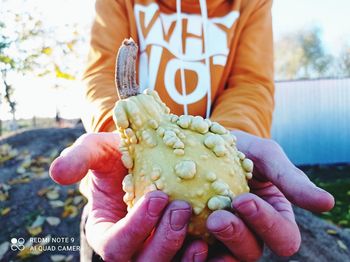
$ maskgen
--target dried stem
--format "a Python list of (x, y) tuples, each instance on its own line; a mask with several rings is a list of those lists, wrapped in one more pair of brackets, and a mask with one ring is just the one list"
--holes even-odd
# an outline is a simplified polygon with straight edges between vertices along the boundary
[(136, 82), (136, 72), (135, 68), (138, 49), (137, 45), (131, 37), (130, 39), (124, 39), (122, 46), (119, 49), (116, 61), (116, 67), (115, 80), (118, 93), (120, 99), (124, 99), (139, 94), (139, 87)]

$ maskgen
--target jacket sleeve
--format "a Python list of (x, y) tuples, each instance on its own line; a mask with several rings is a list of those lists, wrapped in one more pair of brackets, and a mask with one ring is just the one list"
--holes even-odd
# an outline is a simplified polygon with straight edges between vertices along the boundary
[(94, 132), (111, 131), (115, 129), (112, 117), (112, 110), (117, 98), (117, 94), (114, 82), (115, 59), (119, 47), (124, 39), (130, 37), (129, 31), (128, 20), (125, 8), (120, 0), (96, 0), (96, 16), (92, 26), (90, 47), (87, 66), (83, 75), (85, 91), (86, 111), (82, 118), (82, 120), (87, 131)]
[(262, 137), (269, 137), (272, 119), (272, 115), (274, 106), (274, 87), (273, 52), (272, 22), (271, 13), (272, 0), (268, 0), (261, 3), (251, 14), (245, 26), (242, 31), (238, 42), (235, 56), (225, 90), (219, 95), (214, 104), (211, 119), (220, 123), (229, 129), (241, 130)]

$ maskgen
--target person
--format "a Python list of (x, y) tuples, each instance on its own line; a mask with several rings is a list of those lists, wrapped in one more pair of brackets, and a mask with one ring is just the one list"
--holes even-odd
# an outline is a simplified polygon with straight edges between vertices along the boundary
[[(88, 132), (67, 149), (52, 163), (50, 172), (53, 179), (63, 185), (75, 183), (83, 179), (81, 190), (88, 199), (88, 203), (84, 210), (82, 229), (89, 245), (95, 251), (83, 259), (90, 260), (100, 257), (106, 261), (169, 261), (173, 259), (185, 261), (204, 261), (208, 259), (215, 261), (253, 261), (260, 258), (264, 243), (279, 256), (289, 256), (297, 252), (301, 239), (290, 203), (315, 212), (331, 210), (335, 201), (330, 194), (314, 185), (303, 172), (294, 166), (277, 143), (269, 139), (274, 101), (272, 28), (271, 17), (272, 0), (133, 0), (96, 0), (96, 17), (92, 28), (90, 53), (84, 77), (86, 87), (87, 114), (82, 118)], [(178, 200), (170, 202), (168, 196), (159, 190), (146, 194), (128, 213), (123, 202), (122, 178), (128, 173), (121, 163), (118, 147), (120, 139), (115, 130), (112, 115), (117, 96), (114, 80), (114, 70), (116, 53), (123, 40), (130, 37), (134, 38), (140, 47), (137, 68), (140, 89), (155, 89), (175, 114), (185, 114), (200, 115), (220, 123), (238, 137), (237, 148), (255, 163), (254, 175), (249, 184), (251, 192), (238, 196), (232, 201), (232, 211), (222, 210), (213, 212), (207, 219), (207, 228), (224, 248), (217, 249), (198, 239), (187, 239), (186, 234), (191, 208), (188, 203)]]

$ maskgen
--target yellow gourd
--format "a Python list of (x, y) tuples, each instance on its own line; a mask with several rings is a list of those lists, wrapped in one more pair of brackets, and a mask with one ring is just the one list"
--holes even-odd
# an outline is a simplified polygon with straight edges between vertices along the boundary
[(161, 190), (170, 196), (171, 200), (185, 200), (191, 204), (193, 212), (188, 230), (190, 234), (208, 239), (209, 235), (206, 229), (205, 223), (209, 214), (215, 210), (230, 208), (231, 202), (235, 196), (250, 191), (246, 181), (252, 177), (253, 163), (243, 153), (238, 151), (236, 147), (236, 138), (220, 124), (198, 116), (183, 115), (179, 116), (171, 114), (169, 109), (161, 100), (156, 91), (146, 89), (143, 94), (138, 94), (138, 87), (135, 80), (135, 62), (137, 50), (136, 44), (131, 40), (125, 40), (119, 51), (117, 62), (116, 80), (120, 99), (116, 103), (114, 111), (114, 120), (121, 139), (122, 162), (129, 171), (123, 182), (123, 189), (126, 193), (123, 199), (130, 209), (145, 193), (155, 190)]

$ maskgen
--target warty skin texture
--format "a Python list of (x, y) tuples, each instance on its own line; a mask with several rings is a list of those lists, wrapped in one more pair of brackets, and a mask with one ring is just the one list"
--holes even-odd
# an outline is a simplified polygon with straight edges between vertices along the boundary
[[(147, 90), (142, 94), (138, 94), (138, 87), (135, 80), (135, 69), (126, 67), (134, 66), (134, 62), (119, 61), (126, 59), (135, 59), (134, 51), (129, 44), (121, 47), (117, 62), (117, 71), (116, 76), (120, 76), (116, 81), (121, 100), (117, 102), (114, 111), (114, 120), (122, 141), (120, 148), (122, 155), (122, 162), (129, 172), (123, 182), (123, 189), (126, 193), (123, 199), (130, 209), (145, 193), (156, 190), (161, 190), (169, 195), (170, 200), (185, 200), (191, 204), (193, 212), (188, 230), (190, 234), (206, 239), (210, 239), (205, 224), (208, 215), (215, 210), (230, 208), (231, 201), (235, 196), (250, 191), (246, 180), (252, 177), (253, 163), (236, 149), (236, 138), (227, 130), (219, 124), (198, 116), (192, 116), (186, 115), (178, 116), (171, 114), (169, 109), (161, 100), (156, 91)], [(126, 97), (123, 88), (128, 88), (128, 94), (135, 94)], [(125, 83), (132, 86), (125, 87)]]

